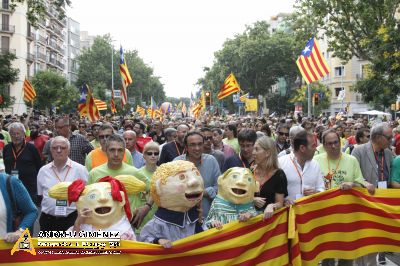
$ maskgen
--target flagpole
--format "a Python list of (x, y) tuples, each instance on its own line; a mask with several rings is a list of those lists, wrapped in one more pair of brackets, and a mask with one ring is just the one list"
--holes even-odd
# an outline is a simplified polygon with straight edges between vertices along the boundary
[(308, 101), (308, 117), (311, 118), (311, 101), (312, 103), (311, 98), (311, 88), (309, 84), (307, 84)]
[[(113, 45), (111, 42), (111, 49), (112, 47), (111, 56), (111, 63), (112, 79), (111, 94), (113, 98), (114, 84), (114, 78), (113, 71), (114, 73), (113, 62)], [(114, 100), (115, 102), (115, 99)], [(112, 113), (112, 110), (111, 111)]]

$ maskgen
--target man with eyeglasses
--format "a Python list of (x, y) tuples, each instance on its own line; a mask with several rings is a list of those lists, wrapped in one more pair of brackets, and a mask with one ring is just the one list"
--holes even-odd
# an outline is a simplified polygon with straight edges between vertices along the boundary
[[(114, 130), (112, 126), (108, 124), (102, 124), (99, 129), (99, 133), (98, 137), (100, 142), (100, 148), (97, 148), (90, 152), (86, 158), (85, 163), (86, 168), (89, 172), (96, 167), (101, 165), (107, 162), (108, 160), (106, 152), (106, 146), (107, 138), (109, 138), (113, 133), (114, 135)], [(132, 155), (128, 149), (125, 149), (125, 153), (123, 157), (123, 161), (131, 165), (133, 165)]]
[(286, 124), (279, 124), (277, 128), (277, 132), (278, 134), (276, 141), (276, 146), (277, 152), (278, 154), (283, 151), (290, 148), (290, 145), (287, 140), (289, 136), (289, 126)]
[(221, 170), (222, 170), (223, 165), (225, 160), (224, 154), (220, 151), (216, 150), (214, 150), (212, 146), (213, 138), (213, 133), (210, 128), (204, 127), (200, 129), (200, 131), (203, 136), (204, 142), (203, 152), (210, 155), (214, 156), (214, 157), (217, 161)]
[[(367, 182), (371, 183), (376, 188), (386, 189), (386, 188), (390, 187), (391, 164), (393, 159), (393, 155), (390, 149), (392, 138), (392, 128), (386, 123), (377, 123), (371, 128), (370, 137), (370, 141), (366, 143), (354, 148), (352, 155), (356, 157), (359, 163), (363, 175)], [(377, 253), (371, 253), (357, 259), (357, 265), (376, 265), (376, 259)], [(380, 253), (379, 262), (385, 263), (384, 253)]]
[(184, 142), (187, 152), (186, 154), (183, 154), (175, 158), (174, 161), (179, 160), (186, 160), (194, 163), (200, 172), (204, 182), (204, 190), (202, 202), (203, 218), (207, 217), (211, 204), (217, 193), (217, 180), (221, 172), (217, 160), (212, 156), (208, 154), (203, 153), (204, 149), (204, 140), (203, 136), (200, 132), (196, 131), (191, 131), (184, 137)]
[(51, 141), (50, 150), (52, 155), (53, 161), (42, 167), (39, 171), (37, 179), (37, 188), (41, 210), (41, 215), (39, 221), (41, 231), (65, 231), (74, 224), (77, 217), (76, 206), (74, 202), (69, 206), (66, 200), (56, 200), (48, 196), (48, 190), (53, 186), (61, 182), (72, 182), (78, 179), (80, 179), (87, 183), (88, 176), (88, 172), (84, 166), (71, 160), (68, 156), (70, 151), (70, 143), (64, 136), (57, 136)]

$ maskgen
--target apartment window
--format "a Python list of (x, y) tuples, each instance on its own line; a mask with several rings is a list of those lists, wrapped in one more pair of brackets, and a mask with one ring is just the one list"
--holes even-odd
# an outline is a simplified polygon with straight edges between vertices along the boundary
[(335, 76), (337, 77), (344, 76), (344, 66), (338, 66), (340, 67), (336, 67), (334, 68)]
[(2, 23), (1, 21), (2, 30), (8, 31), (10, 30), (9, 27), (9, 15), (7, 14), (2, 14)]
[(5, 52), (9, 50), (10, 40), (10, 38), (5, 36), (1, 36), (1, 47), (2, 51), (4, 51)]
[(2, 0), (2, 8), (6, 10), (10, 9), (9, 8), (9, 0)]
[(341, 91), (345, 88), (341, 87), (336, 87), (335, 90), (335, 96), (338, 97), (340, 92)]

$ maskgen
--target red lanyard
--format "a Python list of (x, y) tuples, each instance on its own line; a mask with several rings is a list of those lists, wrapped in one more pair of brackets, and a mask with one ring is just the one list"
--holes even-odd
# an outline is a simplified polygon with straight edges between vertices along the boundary
[(302, 184), (303, 176), (302, 174), (297, 167), (297, 166), (292, 157), (290, 157), (290, 158), (295, 169), (297, 173), (300, 180), (300, 194), (304, 194), (302, 192)]
[[(176, 141), (174, 141), (178, 155), (180, 156), (181, 154)], [(185, 153), (185, 149), (184, 147), (182, 154), (184, 154)]]
[[(385, 181), (384, 174), (384, 151), (382, 151), (382, 156), (381, 163), (380, 167), (381, 165), (381, 181)], [(377, 152), (375, 150), (373, 146), (372, 146), (374, 153), (375, 158), (378, 166), (379, 166), (379, 160), (377, 156)]]
[[(241, 161), (244, 168), (248, 168), (247, 167), (243, 160), (242, 159), (241, 153), (239, 153), (239, 158)], [(253, 162), (249, 164), (249, 168), (254, 164), (254, 160)]]
[(72, 167), (71, 165), (67, 165), (68, 169), (65, 175), (63, 180), (61, 181), (60, 177), (58, 175), (54, 169), (53, 167), (56, 167), (53, 165), (52, 169), (54, 174), (55, 174), (57, 178), (60, 182), (64, 182), (65, 181), (67, 176), (68, 176), (69, 172)]
[(13, 145), (12, 150), (14, 158), (14, 165), (13, 169), (16, 169), (16, 166), (17, 160), (20, 155), (23, 151), (25, 149), (26, 145), (25, 141), (24, 141), (23, 145), (17, 153), (16, 155), (16, 153)]

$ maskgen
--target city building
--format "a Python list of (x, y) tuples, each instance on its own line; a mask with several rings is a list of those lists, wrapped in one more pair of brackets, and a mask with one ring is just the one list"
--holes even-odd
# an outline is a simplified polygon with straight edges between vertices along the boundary
[[(356, 57), (354, 57), (345, 64), (343, 64), (339, 58), (332, 56), (332, 52), (328, 52), (328, 42), (326, 36), (323, 34), (324, 38), (318, 40), (322, 53), (324, 56), (331, 71), (327, 76), (320, 80), (321, 83), (329, 87), (331, 93), (330, 108), (323, 111), (328, 115), (333, 115), (344, 111), (345, 107), (349, 107), (348, 112), (349, 115), (368, 110), (371, 107), (363, 101), (362, 94), (354, 91), (352, 89), (356, 82), (364, 77), (367, 71), (368, 61), (362, 60)], [(340, 91), (344, 90), (344, 92)]]
[(76, 21), (71, 18), (67, 18), (67, 26), (66, 45), (67, 49), (66, 50), (66, 61), (67, 65), (65, 68), (65, 74), (69, 83), (69, 84), (74, 83), (77, 79), (78, 71), (79, 67), (77, 58), (80, 54), (80, 24)]
[(39, 21), (36, 28), (33, 28), (28, 21), (26, 16), (27, 6), (26, 2), (18, 3), (14, 11), (10, 7), (10, 0), (0, 0), (1, 4), (0, 13), (2, 17), (0, 29), (0, 45), (2, 53), (11, 52), (15, 54), (17, 59), (12, 62), (13, 68), (19, 69), (19, 74), (18, 81), (11, 85), (8, 89), (6, 93), (15, 98), (15, 103), (7, 110), (4, 112), (20, 114), (26, 112), (27, 108), (23, 99), (23, 92), (22, 88), (25, 77), (29, 79), (36, 73), (47, 69), (52, 69), (62, 74), (65, 72), (66, 62), (66, 47), (65, 42), (67, 19), (60, 19), (57, 11), (46, 2), (47, 7), (44, 18)]
[(92, 46), (96, 37), (96, 36), (89, 35), (88, 31), (81, 31), (80, 34), (80, 44), (81, 50), (88, 49)]

